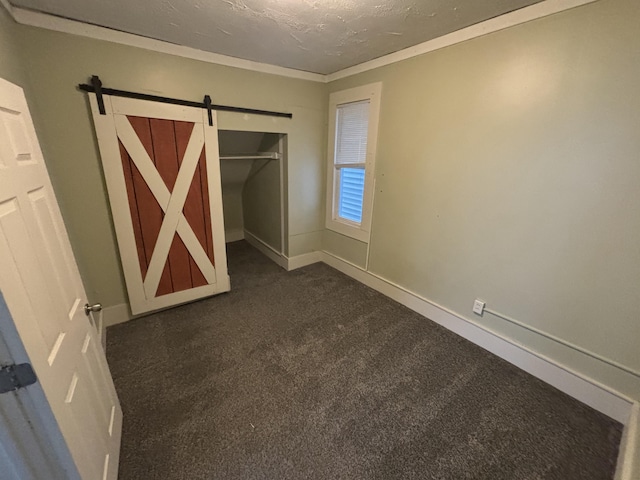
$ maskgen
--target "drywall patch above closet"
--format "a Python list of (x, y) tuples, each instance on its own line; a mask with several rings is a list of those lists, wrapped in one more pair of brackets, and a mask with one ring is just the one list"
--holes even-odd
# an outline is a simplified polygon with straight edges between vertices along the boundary
[(88, 23), (224, 55), (315, 73), (328, 74), (401, 50), (541, 1), (537, 0), (396, 0), (369, 2), (362, 0), (234, 0), (204, 2), (200, 0), (112, 0), (107, 2), (98, 0), (9, 0), (13, 5)]

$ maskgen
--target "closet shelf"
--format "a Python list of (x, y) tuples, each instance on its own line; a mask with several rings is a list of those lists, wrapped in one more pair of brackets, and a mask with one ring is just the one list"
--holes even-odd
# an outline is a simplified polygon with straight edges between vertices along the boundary
[(257, 153), (235, 154), (231, 155), (227, 155), (221, 154), (219, 158), (222, 160), (244, 160), (257, 159), (276, 160), (280, 159), (280, 154), (276, 152), (255, 152)]

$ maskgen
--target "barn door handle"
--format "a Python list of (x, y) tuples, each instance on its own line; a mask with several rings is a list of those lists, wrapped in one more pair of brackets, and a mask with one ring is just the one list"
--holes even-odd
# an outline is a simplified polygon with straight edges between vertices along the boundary
[(87, 302), (84, 306), (84, 310), (86, 315), (88, 316), (93, 312), (98, 312), (102, 310), (102, 306), (99, 302), (93, 305), (89, 305)]

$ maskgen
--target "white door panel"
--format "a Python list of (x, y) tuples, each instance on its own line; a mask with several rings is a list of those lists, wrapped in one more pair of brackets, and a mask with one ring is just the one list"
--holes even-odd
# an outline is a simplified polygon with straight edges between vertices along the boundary
[(0, 264), (0, 288), (16, 328), (79, 473), (83, 479), (116, 479), (119, 453), (122, 413), (97, 332), (83, 310), (87, 300), (37, 140), (22, 89), (0, 79)]

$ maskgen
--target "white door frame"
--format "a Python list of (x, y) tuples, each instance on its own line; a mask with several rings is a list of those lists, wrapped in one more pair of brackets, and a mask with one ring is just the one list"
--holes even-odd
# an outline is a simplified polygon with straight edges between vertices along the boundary
[[(33, 479), (58, 479), (81, 480), (78, 472), (40, 383), (37, 383), (10, 393), (0, 394), (0, 463), (3, 467), (2, 479), (18, 480)], [(10, 313), (0, 291), (0, 366), (31, 362), (18, 333)]]

